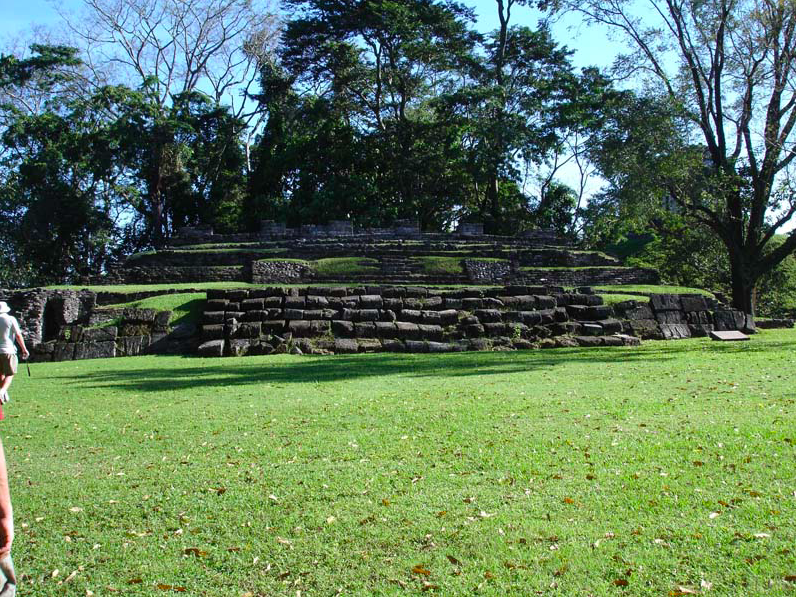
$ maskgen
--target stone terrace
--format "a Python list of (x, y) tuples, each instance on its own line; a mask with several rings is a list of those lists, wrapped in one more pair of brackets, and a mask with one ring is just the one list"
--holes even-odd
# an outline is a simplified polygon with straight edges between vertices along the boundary
[(624, 267), (615, 259), (602, 253), (576, 250), (550, 231), (535, 231), (516, 237), (485, 236), (479, 227), (471, 225), (456, 234), (421, 234), (417, 228), (405, 223), (391, 229), (346, 230), (342, 224), (328, 227), (304, 227), (296, 231), (265, 222), (261, 233), (245, 235), (216, 235), (208, 231), (184, 230), (167, 245), (154, 252), (132, 256), (121, 268), (96, 282), (145, 283), (236, 281), (257, 283), (325, 283), (430, 284), (519, 284), (578, 285), (621, 283), (654, 284), (660, 279), (654, 270)]

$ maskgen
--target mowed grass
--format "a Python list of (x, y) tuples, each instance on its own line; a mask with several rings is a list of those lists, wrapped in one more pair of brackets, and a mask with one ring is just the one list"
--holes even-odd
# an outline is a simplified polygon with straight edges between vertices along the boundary
[(17, 528), (15, 555), (23, 595), (157, 595), (178, 592), (199, 596), (286, 595), (673, 595), (793, 595), (796, 590), (796, 444), (796, 331), (765, 331), (744, 344), (704, 341), (646, 342), (643, 347), (428, 355), (379, 354), (326, 357), (279, 356), (218, 359), (146, 357), (32, 365), (15, 380), (2, 428), (10, 469)]

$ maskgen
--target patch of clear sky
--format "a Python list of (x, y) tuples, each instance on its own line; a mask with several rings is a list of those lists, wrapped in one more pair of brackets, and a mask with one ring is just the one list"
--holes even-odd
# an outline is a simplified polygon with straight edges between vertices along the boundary
[[(577, 67), (596, 66), (603, 68), (609, 67), (616, 54), (616, 45), (608, 39), (603, 30), (593, 27), (580, 26), (577, 18), (566, 18), (554, 25), (553, 29), (555, 38), (559, 44), (564, 45), (575, 51), (573, 62)], [(0, 48), (5, 48), (9, 39), (28, 33), (33, 25), (49, 27), (58, 25), (60, 18), (51, 0), (0, 0)], [(475, 9), (477, 16), (477, 28), (484, 33), (493, 30), (498, 27), (497, 6), (495, 0), (468, 0), (462, 3)], [(540, 16), (539, 12), (525, 7), (515, 5), (512, 11), (511, 24), (536, 27)], [(79, 12), (82, 6), (82, 0), (59, 0), (60, 7), (67, 12)]]

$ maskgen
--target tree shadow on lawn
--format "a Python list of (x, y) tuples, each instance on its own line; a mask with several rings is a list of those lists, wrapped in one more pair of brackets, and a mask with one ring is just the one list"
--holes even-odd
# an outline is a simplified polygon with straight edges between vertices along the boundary
[(558, 366), (575, 362), (590, 364), (629, 362), (639, 365), (646, 363), (659, 365), (663, 362), (683, 358), (686, 353), (726, 355), (736, 353), (746, 355), (794, 347), (792, 342), (771, 342), (727, 344), (703, 341), (679, 342), (647, 342), (641, 349), (615, 348), (583, 348), (501, 352), (475, 352), (440, 354), (418, 354), (384, 353), (315, 357), (247, 357), (239, 359), (200, 359), (196, 357), (184, 357), (184, 365), (177, 367), (149, 367), (124, 370), (114, 368), (111, 360), (103, 370), (72, 376), (61, 376), (70, 383), (87, 388), (115, 386), (124, 387), (132, 391), (157, 392), (265, 384), (298, 384), (342, 381), (374, 377), (404, 377), (413, 378), (505, 375), (536, 370), (554, 369)]

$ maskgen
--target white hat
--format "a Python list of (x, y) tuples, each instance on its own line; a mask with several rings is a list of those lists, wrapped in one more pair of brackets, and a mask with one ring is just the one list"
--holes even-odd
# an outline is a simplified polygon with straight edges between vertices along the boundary
[(10, 312), (11, 310), (7, 303), (4, 301), (0, 301), (0, 314), (4, 314)]

